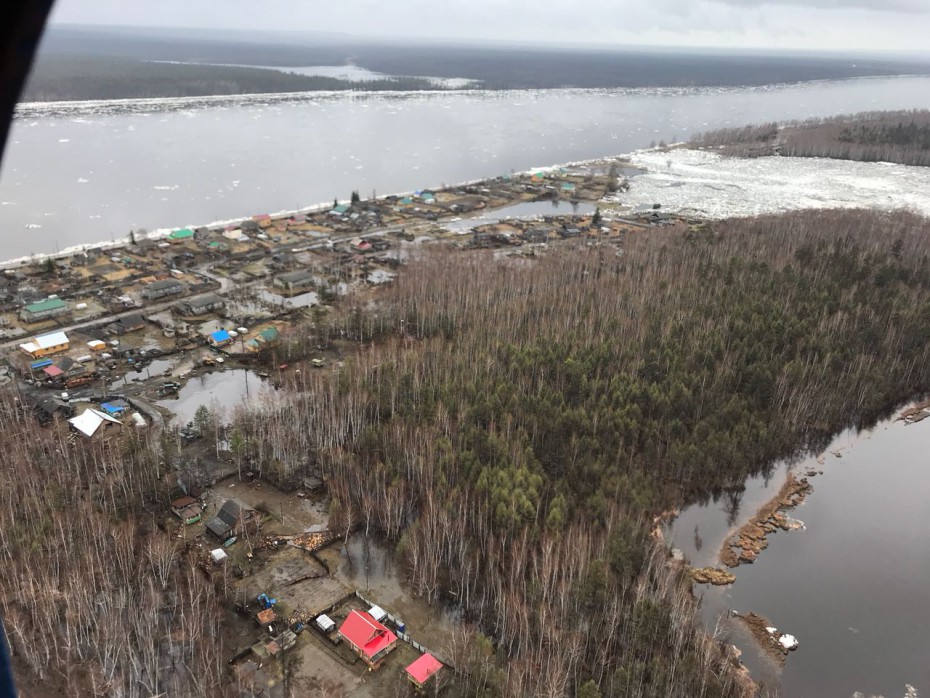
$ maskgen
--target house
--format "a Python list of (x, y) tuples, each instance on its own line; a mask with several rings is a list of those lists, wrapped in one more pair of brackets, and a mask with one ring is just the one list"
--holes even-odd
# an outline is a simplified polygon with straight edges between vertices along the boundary
[(209, 335), (209, 340), (212, 346), (217, 347), (221, 347), (230, 344), (234, 339), (226, 329), (221, 329), (214, 332)]
[(202, 507), (199, 501), (193, 497), (189, 496), (185, 496), (171, 502), (171, 506), (173, 513), (187, 525), (195, 523), (201, 520), (202, 512)]
[(168, 237), (169, 242), (175, 243), (193, 239), (195, 235), (194, 231), (189, 228), (182, 228), (184, 229), (173, 230)]
[(258, 224), (259, 228), (264, 229), (270, 227), (272, 224), (272, 220), (270, 214), (259, 214), (252, 217), (252, 221)]
[(142, 297), (147, 300), (153, 300), (172, 295), (176, 295), (184, 291), (184, 285), (175, 279), (164, 279), (166, 280), (155, 281), (146, 285), (141, 292)]
[(101, 404), (101, 409), (111, 416), (115, 416), (128, 410), (130, 406), (124, 399), (115, 399), (109, 402), (105, 402)]
[(69, 313), (69, 308), (66, 302), (58, 298), (47, 298), (49, 299), (26, 305), (20, 312), (19, 316), (22, 321), (29, 323), (33, 323), (42, 320), (60, 316)]
[(115, 424), (121, 426), (119, 420), (92, 408), (87, 408), (83, 413), (68, 420), (72, 427), (77, 431), (89, 438), (101, 433)]
[(368, 664), (371, 669), (376, 669), (382, 664), (386, 655), (396, 648), (398, 639), (396, 635), (366, 612), (352, 610), (339, 629), (339, 634), (354, 651)]
[(289, 290), (311, 286), (316, 282), (316, 277), (310, 270), (299, 270), (281, 274), (274, 278), (273, 284), (277, 287)]
[(63, 356), (57, 361), (56, 366), (62, 373), (66, 377), (72, 377), (84, 375), (88, 368), (82, 363), (67, 356)]
[(144, 329), (146, 324), (145, 318), (138, 314), (131, 314), (121, 318), (106, 327), (106, 331), (111, 335), (120, 336)]
[(227, 500), (214, 518), (207, 522), (207, 529), (220, 540), (226, 540), (231, 537), (256, 528), (260, 525), (260, 516), (258, 512), (244, 507), (234, 500)]
[(63, 332), (56, 332), (36, 337), (32, 341), (19, 345), (19, 348), (34, 358), (40, 358), (49, 355), (68, 350), (70, 343), (67, 335)]
[(202, 315), (214, 311), (223, 309), (225, 306), (225, 299), (215, 294), (206, 294), (183, 301), (175, 306), (180, 314), (193, 316)]
[(444, 666), (429, 653), (426, 653), (405, 668), (405, 673), (408, 679), (418, 688), (423, 688), (428, 681)]

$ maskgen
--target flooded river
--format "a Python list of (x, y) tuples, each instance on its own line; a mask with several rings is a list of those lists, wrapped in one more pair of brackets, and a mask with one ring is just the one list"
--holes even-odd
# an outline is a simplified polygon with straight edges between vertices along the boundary
[[(908, 683), (924, 694), (930, 691), (930, 644), (927, 639), (930, 605), (927, 582), (930, 577), (930, 538), (926, 534), (930, 511), (930, 458), (930, 424), (930, 420), (912, 425), (886, 421), (863, 433), (844, 432), (829, 447), (819, 462), (814, 456), (791, 466), (780, 464), (769, 479), (752, 478), (739, 504), (728, 498), (684, 510), (667, 532), (671, 546), (680, 548), (695, 565), (713, 564), (727, 531), (742, 524), (779, 490), (788, 466), (802, 476), (811, 469), (824, 472), (810, 479), (815, 490), (791, 516), (803, 521), (806, 529), (769, 535), (769, 546), (754, 564), (735, 568), (736, 582), (730, 587), (695, 586), (695, 592), (703, 597), (703, 614), (709, 631), (716, 627), (744, 652), (743, 659), (757, 681), (780, 687), (784, 697), (876, 695), (903, 696)], [(780, 669), (760, 654), (737, 621), (725, 619), (729, 609), (762, 614), (783, 632), (796, 636), (801, 644)]]
[(638, 89), (376, 94), (307, 94), (287, 97), (245, 96), (219, 99), (151, 100), (24, 106), (14, 124), (0, 175), (0, 220), (7, 231), (0, 257), (4, 259), (126, 237), (131, 229), (176, 227), (298, 208), (349, 197), (351, 192), (386, 194), (508, 174), (540, 166), (625, 153), (662, 140), (673, 142), (710, 128), (878, 109), (930, 107), (930, 78), (884, 78), (747, 88)]

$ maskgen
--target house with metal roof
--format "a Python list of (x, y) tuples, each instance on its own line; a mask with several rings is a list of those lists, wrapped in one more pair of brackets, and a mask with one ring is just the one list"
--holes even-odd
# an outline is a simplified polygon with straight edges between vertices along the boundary
[(218, 295), (210, 293), (184, 300), (174, 306), (181, 315), (188, 315), (192, 316), (201, 315), (225, 308), (225, 299)]
[(371, 669), (376, 669), (381, 666), (386, 656), (396, 648), (398, 639), (396, 635), (375, 619), (368, 613), (352, 609), (339, 629), (339, 634), (346, 642)]
[(172, 295), (176, 295), (182, 292), (185, 288), (183, 284), (175, 279), (164, 279), (166, 280), (155, 281), (144, 286), (141, 292), (142, 297), (147, 300), (153, 300)]
[(216, 347), (221, 347), (231, 343), (234, 339), (226, 329), (220, 329), (210, 334), (209, 338), (210, 344)]
[(426, 684), (444, 665), (429, 653), (425, 653), (407, 667), (406, 666), (405, 673), (407, 677), (418, 689), (422, 689)]
[(22, 308), (19, 314), (20, 319), (25, 322), (30, 323), (63, 315), (69, 313), (69, 308), (66, 302), (58, 298), (48, 298), (48, 299), (34, 303), (29, 304)]
[(189, 228), (185, 228), (181, 229), (178, 229), (169, 234), (168, 239), (171, 242), (182, 242), (186, 240), (190, 240), (194, 238), (195, 234), (193, 230)]
[(231, 537), (242, 533), (251, 527), (257, 527), (260, 521), (260, 513), (243, 506), (234, 500), (227, 500), (223, 505), (215, 517), (209, 520), (206, 525), (207, 529), (220, 540), (226, 540)]
[(318, 282), (315, 274), (309, 270), (298, 270), (280, 274), (275, 277), (273, 282), (274, 286), (289, 290), (311, 286)]
[(32, 341), (18, 345), (20, 349), (34, 358), (40, 358), (52, 354), (68, 350), (70, 342), (65, 332), (55, 332), (35, 337)]
[(92, 408), (88, 408), (81, 414), (68, 420), (71, 426), (86, 437), (90, 438), (95, 436), (107, 428), (114, 424), (122, 426), (119, 420)]

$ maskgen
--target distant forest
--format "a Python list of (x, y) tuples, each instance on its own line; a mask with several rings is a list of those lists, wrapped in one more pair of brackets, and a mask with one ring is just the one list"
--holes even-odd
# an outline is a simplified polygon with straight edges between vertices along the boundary
[[(670, 87), (759, 85), (857, 77), (909, 74), (930, 74), (930, 62), (822, 56), (663, 52), (638, 49), (571, 49), (559, 46), (519, 47), (484, 45), (409, 43), (295, 35), (204, 37), (181, 32), (52, 27), (43, 41), (40, 58), (24, 100), (95, 99), (110, 94), (121, 96), (183, 96), (338, 89), (387, 90), (432, 88), (432, 83), (411, 78), (370, 83), (353, 83), (332, 79), (280, 74), (265, 70), (210, 66), (177, 66), (156, 68), (139, 60), (285, 67), (357, 65), (385, 75), (471, 79), (487, 89)], [(115, 70), (120, 68), (133, 74), (129, 78)]]
[(879, 161), (921, 166), (930, 166), (930, 110), (869, 112), (801, 122), (773, 123), (713, 131), (699, 135), (692, 142), (693, 146), (717, 148), (729, 156), (754, 157), (776, 154), (800, 157), (823, 157), (873, 162)]
[(260, 68), (151, 62), (131, 59), (85, 56), (43, 56), (35, 65), (21, 100), (26, 102), (87, 100), (276, 93), (284, 92), (361, 90), (404, 91), (441, 89), (427, 79), (402, 77), (362, 82), (357, 82), (322, 76), (307, 76)]

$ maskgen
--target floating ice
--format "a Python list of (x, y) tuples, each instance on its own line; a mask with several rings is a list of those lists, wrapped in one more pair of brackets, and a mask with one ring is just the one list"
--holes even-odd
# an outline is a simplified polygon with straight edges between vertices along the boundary
[(793, 650), (797, 648), (799, 644), (798, 640), (792, 635), (788, 634), (783, 634), (777, 641), (787, 650)]
[(800, 158), (775, 156), (750, 159), (730, 158), (706, 151), (675, 149), (668, 151), (653, 150), (634, 152), (630, 158), (632, 165), (647, 169), (646, 173), (633, 179), (629, 191), (618, 196), (617, 200), (634, 209), (650, 209), (654, 203), (661, 203), (663, 210), (679, 211), (713, 219), (774, 213), (791, 210), (818, 208), (854, 208), (909, 209), (930, 216), (930, 168), (815, 158)]

